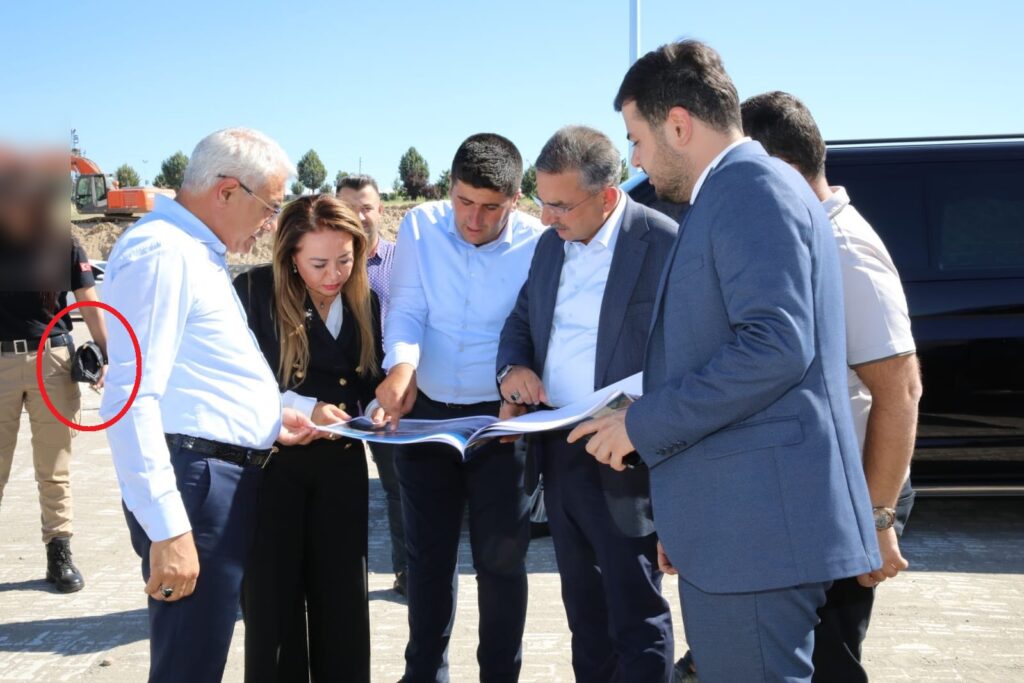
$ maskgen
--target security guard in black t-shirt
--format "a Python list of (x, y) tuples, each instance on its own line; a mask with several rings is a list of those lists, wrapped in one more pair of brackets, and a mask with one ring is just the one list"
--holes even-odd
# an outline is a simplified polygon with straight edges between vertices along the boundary
[[(54, 316), (66, 306), (67, 291), (73, 291), (78, 301), (98, 301), (92, 268), (84, 251), (73, 239), (67, 237), (67, 248), (58, 248), (57, 255), (62, 263), (60, 270), (70, 276), (54, 284), (54, 291), (18, 291), (17, 284), (5, 279), (0, 287), (0, 502), (9, 477), (23, 409), (29, 413), (33, 456), (42, 518), (42, 539), (47, 548), (47, 581), (55, 584), (59, 592), (79, 591), (84, 585), (83, 577), (71, 560), (72, 513), (69, 474), (73, 430), (61, 422), (45, 405), (36, 374), (37, 353), (41, 338)], [(62, 416), (75, 422), (80, 422), (81, 396), (78, 384), (71, 379), (70, 368), (74, 347), (71, 335), (72, 322), (66, 314), (52, 328), (47, 338), (42, 359), (43, 379), (49, 399)], [(80, 309), (94, 341), (106, 355), (106, 330), (100, 310), (94, 306)], [(99, 389), (103, 383), (103, 373), (92, 387)]]

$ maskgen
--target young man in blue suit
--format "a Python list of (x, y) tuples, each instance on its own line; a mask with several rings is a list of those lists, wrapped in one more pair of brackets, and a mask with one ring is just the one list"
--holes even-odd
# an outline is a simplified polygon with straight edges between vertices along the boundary
[[(523, 413), (528, 405), (564, 406), (642, 370), (644, 346), (659, 278), (678, 226), (664, 215), (634, 202), (617, 188), (620, 166), (618, 151), (606, 135), (588, 127), (572, 126), (561, 129), (546, 143), (537, 160), (537, 194), (543, 203), (542, 222), (552, 227), (538, 241), (528, 277), (503, 328), (496, 362), (506, 417)], [(577, 680), (595, 683), (616, 681), (667, 682), (673, 667), (673, 636), (669, 604), (663, 599), (646, 467), (617, 472), (599, 465), (580, 444), (567, 444), (565, 431), (543, 433), (534, 444), (541, 461), (546, 509), (562, 583), (562, 596), (572, 636), (573, 669)]]
[(799, 174), (742, 135), (738, 95), (716, 52), (697, 41), (682, 41), (649, 52), (629, 69), (615, 100), (634, 146), (633, 163), (644, 168), (661, 197), (690, 203), (660, 282), (645, 357), (645, 395), (626, 410), (579, 426), (569, 437), (571, 442), (590, 435), (587, 449), (599, 461), (620, 470), (625, 456), (636, 450), (650, 469), (653, 505), (659, 540), (678, 571), (687, 638), (702, 682), (810, 681), (817, 611), (832, 580), (869, 572), (881, 566), (871, 509), (847, 397), (842, 291), (834, 237), (819, 201)]

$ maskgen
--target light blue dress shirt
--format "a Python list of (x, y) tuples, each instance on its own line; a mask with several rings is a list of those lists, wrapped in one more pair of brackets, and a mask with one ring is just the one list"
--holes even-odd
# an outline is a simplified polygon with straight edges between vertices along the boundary
[(457, 230), (450, 201), (424, 203), (409, 211), (400, 224), (392, 271), (389, 314), (385, 322), (385, 370), (405, 361), (417, 368), (417, 386), (434, 401), (465, 404), (499, 400), (495, 379), (495, 365), (500, 332), (527, 276), (536, 244), (544, 228), (538, 220), (520, 211), (513, 211), (496, 241), (477, 247), (465, 241)]
[[(142, 378), (138, 395), (125, 417), (106, 430), (123, 499), (153, 542), (166, 539), (191, 530), (179, 493), (164, 434), (184, 434), (251, 448), (269, 449), (280, 431), (282, 406), (277, 382), (247, 324), (246, 317), (232, 285), (225, 261), (226, 248), (208, 227), (176, 201), (157, 196), (154, 210), (125, 232), (110, 255), (104, 283), (104, 300), (127, 318), (139, 341), (142, 357)], [(109, 367), (99, 414), (105, 422), (118, 413), (127, 401), (135, 381), (136, 357), (128, 332), (119, 321), (107, 313)]]
[(542, 378), (549, 404), (553, 407), (562, 407), (589, 396), (595, 388), (596, 354), (600, 314), (612, 262), (626, 203), (624, 193), (620, 193), (615, 209), (588, 244), (578, 241), (566, 241), (563, 246), (565, 254), (553, 314), (548, 348)]

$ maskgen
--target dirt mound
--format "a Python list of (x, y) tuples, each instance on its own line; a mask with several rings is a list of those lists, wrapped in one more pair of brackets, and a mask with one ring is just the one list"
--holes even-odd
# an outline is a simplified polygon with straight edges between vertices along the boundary
[[(114, 244), (127, 226), (103, 221), (76, 224), (71, 227), (72, 234), (79, 240), (90, 259), (103, 261), (107, 260)], [(415, 201), (401, 204), (387, 205), (384, 208), (381, 232), (385, 239), (394, 240), (400, 223), (406, 212), (417, 204)], [(273, 238), (264, 236), (254, 247), (251, 253), (245, 255), (229, 254), (228, 262), (234, 264), (254, 264), (270, 262), (273, 249)], [(539, 218), (540, 211), (534, 203), (529, 201), (522, 201), (519, 208)]]
[(102, 261), (106, 261), (116, 241), (127, 226), (108, 222), (100, 221), (71, 226), (71, 233), (81, 244), (90, 259)]

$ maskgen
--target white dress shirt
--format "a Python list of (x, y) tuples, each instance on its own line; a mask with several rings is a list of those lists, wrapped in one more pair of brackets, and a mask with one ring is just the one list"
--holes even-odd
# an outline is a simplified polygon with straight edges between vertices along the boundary
[(562, 407), (590, 395), (595, 389), (596, 353), (599, 319), (605, 290), (626, 203), (621, 191), (616, 207), (588, 244), (577, 241), (567, 241), (563, 246), (565, 255), (560, 277), (542, 380), (551, 406)]
[[(251, 448), (269, 449), (281, 430), (281, 400), (277, 382), (247, 324), (245, 314), (232, 285), (225, 261), (226, 248), (208, 227), (176, 201), (158, 195), (153, 211), (123, 233), (111, 254), (104, 284), (104, 299), (129, 321), (141, 348), (142, 376), (138, 394), (128, 413), (106, 431), (123, 499), (153, 542), (169, 538), (191, 530), (178, 490), (164, 434), (183, 434)], [(109, 367), (99, 413), (105, 422), (115, 416), (127, 402), (135, 382), (136, 355), (125, 326), (107, 314)]]
[(450, 403), (466, 404), (498, 400), (495, 365), (500, 332), (526, 278), (536, 244), (543, 228), (538, 220), (520, 211), (512, 211), (503, 230), (495, 241), (477, 247), (465, 241), (457, 230), (450, 201), (420, 204), (406, 214), (399, 229), (392, 273), (389, 314), (385, 322), (385, 371), (402, 362), (416, 366), (418, 387), (433, 400)]

